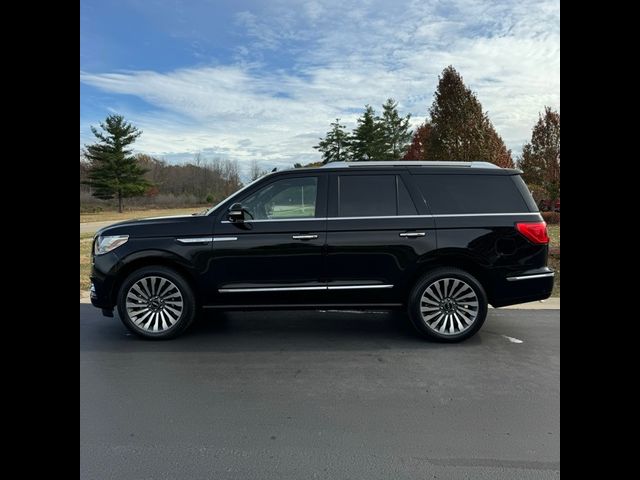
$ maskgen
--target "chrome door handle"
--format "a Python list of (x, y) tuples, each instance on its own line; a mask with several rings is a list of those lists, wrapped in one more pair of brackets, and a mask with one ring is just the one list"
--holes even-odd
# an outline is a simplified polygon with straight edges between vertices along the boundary
[(318, 237), (318, 235), (314, 234), (307, 234), (303, 235), (294, 235), (293, 234), (292, 239), (304, 240), (313, 239), (317, 239)]
[(411, 237), (409, 238), (418, 237), (423, 237), (427, 234), (424, 232), (404, 232), (399, 234), (400, 237)]

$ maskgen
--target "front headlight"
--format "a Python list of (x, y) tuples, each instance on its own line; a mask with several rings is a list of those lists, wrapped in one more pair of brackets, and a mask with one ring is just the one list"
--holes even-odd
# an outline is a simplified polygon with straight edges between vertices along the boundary
[(126, 243), (129, 237), (128, 235), (121, 235), (117, 236), (99, 236), (95, 242), (94, 247), (94, 254), (97, 255), (105, 254)]

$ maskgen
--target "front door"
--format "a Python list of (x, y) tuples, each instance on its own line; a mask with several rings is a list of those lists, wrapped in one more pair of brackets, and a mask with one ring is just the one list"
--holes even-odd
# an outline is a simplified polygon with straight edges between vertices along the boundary
[(214, 231), (212, 272), (215, 303), (219, 305), (291, 305), (320, 302), (326, 292), (326, 283), (323, 278), (323, 251), (326, 239), (326, 200), (327, 174), (304, 175), (297, 173), (277, 176), (270, 181), (260, 183), (240, 198), (234, 199), (233, 203), (240, 202), (245, 212), (243, 222), (229, 222), (226, 210), (217, 216)]

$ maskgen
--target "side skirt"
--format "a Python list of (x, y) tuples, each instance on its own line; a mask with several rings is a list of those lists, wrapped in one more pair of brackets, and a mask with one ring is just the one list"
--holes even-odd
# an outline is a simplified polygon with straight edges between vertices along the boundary
[(347, 304), (343, 303), (339, 304), (331, 303), (326, 304), (267, 304), (245, 305), (205, 305), (201, 307), (204, 309), (237, 310), (277, 310), (298, 309), (302, 310), (333, 309), (338, 309), (367, 310), (384, 308), (393, 309), (404, 307), (402, 303), (387, 303), (365, 304)]

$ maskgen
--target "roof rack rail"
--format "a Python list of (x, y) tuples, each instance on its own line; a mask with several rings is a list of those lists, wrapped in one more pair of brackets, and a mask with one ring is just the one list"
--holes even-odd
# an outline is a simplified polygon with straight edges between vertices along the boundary
[(501, 168), (491, 163), (476, 161), (469, 162), (453, 161), (340, 161), (338, 162), (330, 162), (322, 166), (322, 168), (342, 168), (375, 167), (393, 166), (402, 167), (410, 166), (413, 167), (455, 167), (478, 168)]

